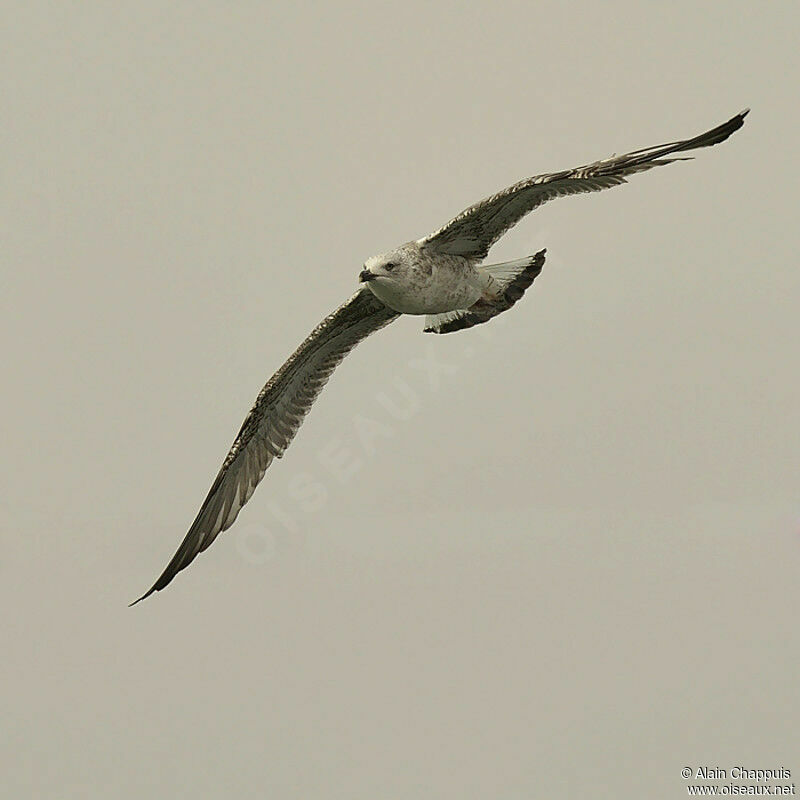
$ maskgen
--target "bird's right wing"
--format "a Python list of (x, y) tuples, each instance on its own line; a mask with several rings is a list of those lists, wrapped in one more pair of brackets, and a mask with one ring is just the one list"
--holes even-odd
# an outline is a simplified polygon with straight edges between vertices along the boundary
[(485, 259), (491, 246), (508, 230), (527, 214), (549, 200), (563, 196), (601, 190), (625, 183), (627, 176), (681, 159), (664, 158), (671, 154), (714, 145), (725, 140), (742, 126), (748, 108), (721, 125), (692, 138), (616, 156), (577, 168), (528, 178), (468, 208), (436, 232), (420, 240), (420, 245), (437, 253), (461, 255), (473, 259)]
[(367, 287), (363, 287), (345, 303), (322, 321), (263, 388), (242, 426), (197, 516), (179, 548), (158, 580), (136, 603), (163, 588), (222, 532), (231, 526), (243, 506), (250, 498), (274, 457), (282, 456), (332, 372), (355, 346), (370, 334), (390, 323), (400, 315), (380, 302)]

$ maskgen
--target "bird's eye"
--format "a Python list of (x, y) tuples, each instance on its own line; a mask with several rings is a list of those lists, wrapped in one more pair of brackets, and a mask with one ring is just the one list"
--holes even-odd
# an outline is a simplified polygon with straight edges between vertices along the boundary
[(385, 270), (388, 271), (392, 271), (395, 267), (397, 265), (393, 262), (389, 262), (384, 265)]

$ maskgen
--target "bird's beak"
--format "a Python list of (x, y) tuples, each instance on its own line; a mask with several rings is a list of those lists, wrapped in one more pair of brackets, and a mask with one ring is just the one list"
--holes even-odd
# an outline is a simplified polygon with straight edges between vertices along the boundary
[(375, 279), (377, 276), (369, 271), (369, 270), (365, 268), (360, 272), (359, 277), (360, 282), (368, 282)]

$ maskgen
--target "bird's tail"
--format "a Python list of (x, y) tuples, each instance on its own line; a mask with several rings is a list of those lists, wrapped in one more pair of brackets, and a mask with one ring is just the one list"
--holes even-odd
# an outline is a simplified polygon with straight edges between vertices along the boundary
[(433, 315), (426, 316), (424, 332), (447, 333), (458, 331), (483, 323), (511, 308), (523, 295), (543, 268), (546, 250), (544, 249), (533, 255), (512, 261), (478, 267), (479, 271), (487, 273), (492, 279), (492, 285), (495, 290), (490, 297), (483, 297), (469, 308)]

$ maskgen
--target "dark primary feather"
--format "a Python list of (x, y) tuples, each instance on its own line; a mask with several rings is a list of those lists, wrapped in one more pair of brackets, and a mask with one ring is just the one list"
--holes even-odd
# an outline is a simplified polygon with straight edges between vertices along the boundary
[(721, 125), (693, 138), (648, 148), (617, 156), (574, 169), (536, 176), (522, 181), (468, 208), (439, 230), (420, 241), (422, 245), (441, 253), (459, 255), (478, 260), (485, 258), (491, 246), (510, 228), (524, 216), (547, 201), (561, 196), (600, 190), (625, 183), (627, 176), (681, 159), (663, 157), (672, 154), (709, 146), (722, 142), (742, 127), (748, 108)]
[(349, 352), (368, 335), (390, 323), (401, 315), (385, 306), (365, 286), (319, 325), (266, 384), (246, 418), (196, 518), (177, 551), (155, 584), (131, 606), (162, 589), (222, 532), (232, 525), (242, 507), (250, 498), (274, 457), (282, 456), (332, 372)]

